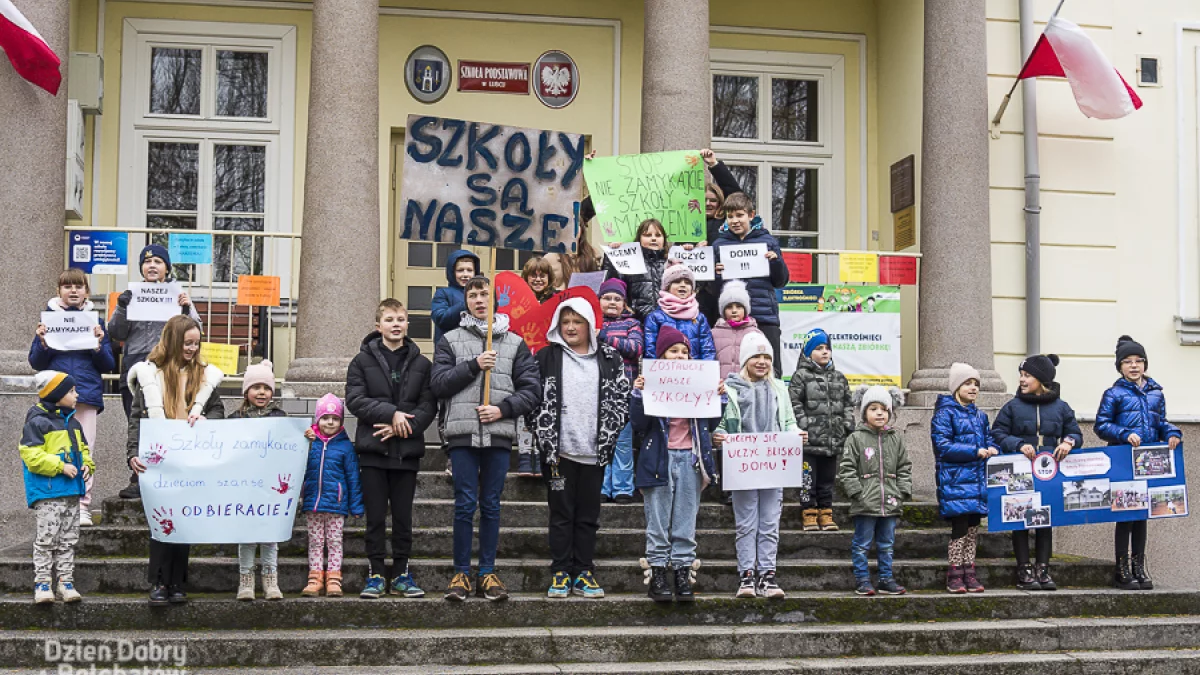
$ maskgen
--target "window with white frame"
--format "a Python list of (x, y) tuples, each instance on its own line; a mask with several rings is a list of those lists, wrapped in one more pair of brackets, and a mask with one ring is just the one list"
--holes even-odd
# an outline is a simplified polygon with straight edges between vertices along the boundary
[(754, 200), (764, 223), (785, 248), (838, 248), (844, 244), (844, 144), (844, 57), (833, 55), (715, 49), (711, 53), (712, 93), (712, 147), (733, 173), (744, 192)]
[[(259, 232), (292, 230), (292, 192), (295, 79), (295, 27), (286, 26), (129, 19), (125, 22), (121, 117), (120, 225), (133, 227)], [(271, 244), (260, 238), (215, 236), (211, 282), (224, 283), (241, 274), (289, 275), (291, 251), (289, 244)], [(176, 264), (174, 273), (183, 280), (201, 281), (198, 270)], [(151, 240), (166, 244), (166, 235), (152, 235)]]

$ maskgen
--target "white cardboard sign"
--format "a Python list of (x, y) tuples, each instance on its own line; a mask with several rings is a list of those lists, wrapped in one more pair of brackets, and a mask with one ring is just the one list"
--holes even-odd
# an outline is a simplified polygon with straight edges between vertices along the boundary
[(644, 389), (644, 408), (647, 415), (668, 418), (714, 418), (721, 416), (721, 400), (718, 392), (720, 381), (720, 365), (718, 361), (649, 359), (643, 361)]
[(129, 321), (143, 321), (164, 322), (181, 313), (181, 309), (178, 303), (178, 297), (183, 290), (177, 282), (164, 283), (133, 282), (128, 285), (133, 295), (128, 306), (126, 315)]
[(720, 252), (721, 262), (723, 266), (722, 278), (726, 280), (765, 277), (769, 277), (769, 262), (766, 257), (768, 250), (767, 244), (757, 243), (722, 247)]
[(723, 488), (727, 490), (747, 490), (800, 487), (803, 480), (803, 441), (799, 432), (773, 432), (769, 433), (748, 433), (727, 435), (721, 448)]
[(40, 322), (46, 326), (45, 342), (49, 348), (60, 351), (95, 350), (99, 345), (99, 340), (94, 334), (94, 329), (98, 324), (98, 313), (94, 311), (42, 311)]
[(616, 271), (624, 275), (639, 275), (647, 273), (641, 245), (637, 242), (621, 244), (618, 248), (607, 247), (603, 250)]
[(708, 281), (715, 280), (715, 268), (713, 247), (709, 246), (701, 247), (695, 247), (689, 251), (680, 246), (673, 246), (668, 252), (668, 260), (679, 260), (689, 267), (697, 281)]
[(139, 478), (145, 513), (154, 540), (172, 543), (246, 543), (279, 542), (291, 539), (294, 516), (301, 507), (300, 493), (306, 471), (309, 443), (303, 435), (311, 422), (298, 418), (261, 418), (229, 420), (201, 420), (191, 427), (183, 420), (146, 419), (141, 422), (138, 455), (148, 468)]

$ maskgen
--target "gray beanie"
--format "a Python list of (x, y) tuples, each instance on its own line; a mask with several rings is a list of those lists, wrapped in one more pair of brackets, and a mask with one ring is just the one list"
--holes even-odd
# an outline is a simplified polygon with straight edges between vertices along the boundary
[(734, 303), (741, 304), (744, 308), (748, 317), (750, 310), (750, 301), (745, 282), (738, 280), (731, 280), (724, 282), (719, 298), (719, 314), (723, 317), (725, 308), (729, 305)]

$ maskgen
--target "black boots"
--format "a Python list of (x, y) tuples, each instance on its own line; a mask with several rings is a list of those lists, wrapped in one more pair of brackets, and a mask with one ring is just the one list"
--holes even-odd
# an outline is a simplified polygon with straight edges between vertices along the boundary
[(1046, 591), (1053, 591), (1057, 590), (1057, 586), (1049, 574), (1049, 567), (1047, 563), (1037, 563), (1035, 570), (1035, 576), (1041, 590)]
[(1131, 572), (1130, 565), (1130, 559), (1126, 556), (1122, 556), (1117, 559), (1114, 571), (1114, 586), (1119, 589), (1124, 590), (1139, 590), (1141, 586), (1134, 578)]
[(650, 598), (656, 602), (671, 602), (673, 598), (672, 590), (667, 580), (667, 571), (666, 567), (652, 567), (648, 594)]
[(151, 590), (149, 594), (149, 604), (153, 606), (158, 606), (167, 605), (169, 601), (168, 592), (166, 586), (157, 583)]
[(1016, 575), (1017, 577), (1016, 586), (1018, 590), (1029, 591), (1037, 591), (1042, 589), (1034, 570), (1033, 565), (1025, 563), (1018, 566)]
[(1144, 553), (1139, 555), (1135, 554), (1132, 558), (1132, 577), (1141, 590), (1153, 590), (1153, 582), (1146, 569), (1146, 562)]
[(690, 567), (675, 568), (675, 600), (678, 602), (693, 602), (695, 597), (690, 582)]
[(131, 477), (129, 484), (124, 488), (119, 491), (118, 496), (122, 499), (137, 499), (141, 497), (140, 492), (140, 483), (135, 472)]

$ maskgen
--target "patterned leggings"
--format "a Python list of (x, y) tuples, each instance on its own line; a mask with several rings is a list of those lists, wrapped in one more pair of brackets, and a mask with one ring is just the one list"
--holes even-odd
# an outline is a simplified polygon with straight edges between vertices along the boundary
[(328, 571), (340, 571), (343, 558), (343, 529), (345, 517), (335, 513), (306, 513), (306, 519), (308, 534), (308, 549), (310, 570), (324, 570), (323, 562), (326, 548), (328, 552)]
[(948, 547), (948, 563), (953, 566), (973, 566), (975, 561), (978, 538), (978, 527), (982, 518), (976, 514), (969, 514), (951, 519), (952, 529), (952, 538)]
[(57, 497), (38, 500), (34, 505), (37, 526), (33, 549), (33, 556), (35, 575), (35, 583), (52, 583), (56, 572), (58, 580), (73, 581), (75, 547), (79, 539), (79, 497)]

